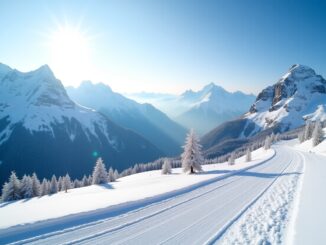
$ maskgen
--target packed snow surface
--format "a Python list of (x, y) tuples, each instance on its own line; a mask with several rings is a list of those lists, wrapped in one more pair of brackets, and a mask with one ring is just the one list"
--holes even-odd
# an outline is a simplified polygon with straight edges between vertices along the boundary
[[(271, 151), (258, 150), (253, 154), (254, 162), (246, 165), (242, 159), (237, 159), (236, 165), (216, 164), (204, 166), (205, 173), (194, 175), (181, 174), (181, 169), (175, 169), (172, 175), (161, 175), (158, 170), (126, 177), (110, 186), (94, 186), (71, 190), (67, 194), (61, 193), (51, 196), (2, 204), (0, 208), (2, 227), (0, 231), (1, 242), (6, 243), (10, 242), (38, 244), (159, 244), (269, 244), (319, 244), (323, 239), (323, 225), (326, 218), (322, 211), (326, 204), (326, 195), (318, 190), (325, 185), (326, 157), (318, 153), (310, 153), (311, 149), (302, 150), (296, 141), (286, 141), (273, 146), (275, 154)], [(92, 206), (93, 211), (81, 212), (80, 207), (88, 207)], [(114, 200), (124, 201), (116, 206)], [(57, 214), (64, 209), (65, 215)], [(32, 224), (12, 226), (29, 222)], [(45, 210), (49, 211), (56, 214), (46, 214)]]
[[(293, 233), (294, 237), (290, 240), (291, 244), (299, 245), (304, 244), (322, 244), (325, 238), (325, 227), (326, 213), (324, 210), (326, 206), (326, 193), (324, 189), (326, 185), (326, 140), (314, 147), (312, 145), (311, 139), (300, 144), (296, 144), (296, 148), (301, 150), (305, 157), (305, 172), (303, 180), (302, 189), (300, 193), (300, 197), (298, 203), (298, 210), (295, 221), (295, 225)], [(326, 133), (325, 128), (324, 131)]]
[(273, 149), (266, 151), (262, 149), (258, 149), (252, 153), (253, 161), (246, 163), (243, 156), (236, 160), (236, 164), (231, 166), (226, 163), (206, 165), (203, 166), (204, 174), (191, 175), (183, 174), (180, 168), (173, 170), (171, 175), (162, 175), (160, 170), (141, 173), (121, 178), (116, 182), (110, 183), (106, 185), (94, 185), (76, 189), (72, 189), (67, 193), (61, 192), (57, 194), (13, 202), (9, 204), (0, 204), (0, 229), (20, 224), (32, 223), (37, 221), (55, 218), (77, 213), (89, 211), (107, 207), (123, 203), (140, 200), (146, 198), (174, 191), (192, 185), (228, 174), (234, 171), (252, 166), (271, 157), (274, 153)]

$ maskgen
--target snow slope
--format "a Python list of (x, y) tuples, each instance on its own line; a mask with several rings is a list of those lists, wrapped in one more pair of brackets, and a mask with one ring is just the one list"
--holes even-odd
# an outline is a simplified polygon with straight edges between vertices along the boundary
[(262, 149), (258, 149), (252, 153), (253, 161), (248, 163), (244, 162), (244, 157), (237, 159), (235, 165), (229, 166), (227, 163), (206, 165), (202, 166), (206, 174), (188, 175), (182, 173), (182, 169), (173, 169), (173, 175), (161, 175), (161, 170), (141, 173), (122, 178), (115, 182), (102, 186), (95, 185), (71, 190), (67, 193), (62, 192), (50, 196), (46, 196), (39, 198), (33, 198), (29, 200), (22, 200), (10, 203), (0, 204), (0, 229), (10, 227), (16, 225), (23, 224), (60, 217), (67, 215), (94, 210), (128, 202), (135, 201), (177, 190), (231, 173), (234, 171), (252, 166), (273, 156), (274, 152), (273, 150), (266, 151)]
[(181, 149), (180, 145), (183, 144), (186, 133), (186, 129), (177, 124), (156, 108), (149, 104), (140, 104), (133, 100), (127, 98), (120, 94), (113, 91), (108, 85), (101, 83), (94, 84), (90, 81), (84, 81), (77, 88), (71, 87), (66, 88), (67, 92), (71, 99), (78, 103), (87, 107), (92, 108), (104, 114), (111, 120), (118, 125), (132, 130), (144, 137), (165, 153), (172, 156), (177, 155), (181, 153)]
[[(293, 213), (299, 195), (300, 189), (298, 191), (302, 177), (301, 175), (304, 171), (304, 165), (302, 164), (299, 166), (293, 164), (286, 170), (290, 173), (296, 173), (285, 178), (283, 177), (279, 178), (269, 190), (251, 207), (246, 211), (224, 235), (221, 240), (221, 244), (283, 244), (292, 240), (293, 219), (295, 219), (296, 212)], [(302, 162), (304, 158), (299, 154), (294, 157), (291, 161)]]
[[(288, 179), (298, 175), (297, 170), (302, 167), (302, 160), (296, 151), (287, 147), (275, 146), (276, 155), (271, 159), (248, 170), (235, 173), (229, 177), (211, 181), (168, 198), (158, 199), (131, 209), (127, 207), (123, 212), (118, 208), (114, 210), (103, 209), (101, 213), (81, 213), (77, 215), (33, 224), (28, 226), (14, 227), (8, 229), (0, 230), (0, 235), (5, 242), (21, 240), (21, 243), (44, 244), (69, 244), (73, 243), (84, 244), (201, 244), (211, 244), (220, 242), (224, 234), (252, 207), (274, 187), (280, 188), (280, 179)], [(276, 232), (282, 236), (284, 229)], [(254, 224), (251, 232), (255, 232)]]
[[(326, 206), (326, 193), (323, 188), (326, 186), (326, 139), (318, 145), (314, 147), (312, 147), (311, 139), (300, 144), (296, 143), (295, 147), (300, 150), (305, 157), (305, 171), (302, 188), (298, 204), (298, 208), (294, 230), (294, 237), (290, 240), (291, 244), (320, 244), (324, 240), (326, 213), (324, 210)], [(325, 135), (326, 137), (326, 129), (324, 129)]]
[[(310, 140), (304, 141), (304, 142), (300, 144), (296, 144), (296, 148), (301, 150), (304, 151), (308, 152), (312, 152), (324, 155), (326, 156), (326, 140), (322, 141), (321, 143), (314, 147), (313, 148), (313, 143), (311, 138)], [(323, 129), (325, 137), (326, 139), (326, 129)]]
[(85, 174), (90, 173), (96, 160), (94, 156), (100, 156), (112, 167), (120, 171), (140, 162), (149, 162), (165, 155), (164, 153), (146, 139), (134, 132), (117, 125), (104, 115), (92, 109), (86, 108), (75, 103), (68, 96), (61, 82), (54, 75), (50, 68), (46, 65), (29, 72), (21, 72), (0, 63), (0, 162), (0, 187), (5, 181), (13, 170), (20, 176), (36, 172), (41, 180), (43, 177), (50, 178), (52, 174), (65, 175), (68, 171), (72, 178), (80, 178)]

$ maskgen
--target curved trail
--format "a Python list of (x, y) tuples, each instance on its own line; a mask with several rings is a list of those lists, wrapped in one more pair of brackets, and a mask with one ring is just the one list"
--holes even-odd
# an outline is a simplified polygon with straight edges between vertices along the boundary
[(206, 244), (215, 243), (234, 222), (270, 188), (279, 178), (288, 178), (298, 173), (297, 170), (303, 165), (303, 158), (294, 150), (285, 146), (275, 146), (276, 154), (273, 158), (266, 162), (250, 169), (206, 185), (187, 193), (170, 198), (124, 214), (56, 232), (50, 233), (35, 237), (31, 234), (30, 238), (16, 243), (47, 244), (181, 244)]

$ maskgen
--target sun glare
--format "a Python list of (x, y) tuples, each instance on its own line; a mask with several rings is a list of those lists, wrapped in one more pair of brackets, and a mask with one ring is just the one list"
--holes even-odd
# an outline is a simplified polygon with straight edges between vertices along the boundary
[(90, 66), (91, 55), (89, 43), (89, 38), (82, 32), (78, 29), (67, 26), (61, 26), (50, 35), (50, 39), (49, 43), (51, 59), (50, 65), (59, 79), (62, 79), (66, 85), (74, 85), (78, 84), (81, 80), (88, 76), (87, 72), (89, 72)]

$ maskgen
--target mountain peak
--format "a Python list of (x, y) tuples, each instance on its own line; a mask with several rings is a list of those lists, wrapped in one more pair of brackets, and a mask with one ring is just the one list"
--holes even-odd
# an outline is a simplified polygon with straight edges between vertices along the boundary
[(40, 66), (39, 68), (31, 72), (41, 74), (45, 76), (49, 76), (54, 77), (54, 74), (51, 69), (47, 64)]
[(84, 80), (84, 82), (83, 80), (79, 86), (79, 88), (86, 89), (90, 89), (95, 90), (93, 89), (100, 90), (101, 90), (113, 92), (110, 86), (101, 82), (99, 83), (93, 83), (92, 81), (88, 80)]
[(7, 65), (4, 64), (0, 62), (0, 74), (4, 74), (12, 70), (12, 68), (11, 68)]
[(310, 67), (305, 65), (298, 64), (294, 64), (296, 65), (292, 65), (289, 70), (282, 78), (285, 79), (291, 76), (292, 77), (295, 79), (304, 79), (308, 77), (315, 76), (316, 74), (314, 70)]
[(210, 83), (203, 87), (204, 88), (200, 91), (203, 92), (205, 94), (211, 92), (218, 92), (222, 93), (227, 92), (223, 87), (219, 86), (212, 82)]

